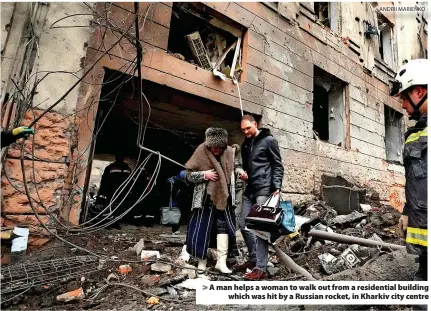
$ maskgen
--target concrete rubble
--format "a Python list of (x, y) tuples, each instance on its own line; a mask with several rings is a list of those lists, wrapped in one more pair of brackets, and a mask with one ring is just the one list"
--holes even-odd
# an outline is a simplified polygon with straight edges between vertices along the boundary
[[(103, 307), (105, 301), (98, 298), (115, 299), (126, 299), (137, 301), (149, 306), (148, 298), (152, 296), (160, 298), (156, 305), (170, 304), (163, 299), (176, 299), (180, 302), (195, 298), (195, 289), (206, 281), (196, 275), (197, 260), (188, 254), (184, 245), (185, 236), (176, 236), (160, 232), (167, 232), (171, 229), (166, 227), (148, 228), (128, 226), (126, 230), (109, 230), (105, 233), (88, 241), (86, 246), (95, 250), (103, 249), (122, 258), (124, 253), (130, 258), (130, 262), (120, 262), (105, 260), (97, 275), (83, 278), (66, 286), (60, 294), (66, 293), (81, 285), (86, 296), (94, 295), (107, 284), (129, 284), (146, 291), (147, 295), (111, 286), (100, 294), (93, 304)], [(301, 233), (283, 240), (277, 246), (316, 279), (351, 280), (373, 279), (369, 271), (377, 267), (376, 262), (380, 263), (380, 273), (395, 281), (397, 276), (390, 272), (396, 267), (401, 269), (400, 275), (404, 280), (416, 270), (403, 263), (401, 259), (414, 264), (409, 256), (401, 251), (394, 252), (384, 247), (369, 247), (352, 244), (346, 244), (318, 238)], [(394, 209), (371, 200), (361, 202), (362, 208), (343, 215), (325, 201), (314, 200), (299, 204), (294, 208), (300, 224), (315, 220), (311, 230), (395, 244), (403, 244), (402, 238), (398, 235), (397, 224), (400, 214)], [(303, 276), (286, 268), (278, 255), (271, 248), (268, 263), (268, 280), (305, 280)], [(241, 280), (242, 273), (235, 273), (227, 277), (216, 273), (214, 266), (217, 256), (216, 250), (210, 248), (206, 276), (212, 280)], [(243, 240), (238, 238), (239, 257), (229, 259), (229, 266), (246, 261), (247, 249)], [(48, 302), (43, 302), (51, 307), (59, 299), (84, 306), (89, 304), (83, 300), (58, 295)], [(135, 259), (138, 252), (141, 258), (141, 263)], [(374, 275), (375, 281), (381, 277)]]

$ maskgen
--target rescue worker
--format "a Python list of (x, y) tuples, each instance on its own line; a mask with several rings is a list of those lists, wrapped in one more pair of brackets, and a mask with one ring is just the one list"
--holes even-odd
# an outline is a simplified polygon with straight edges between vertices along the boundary
[(23, 126), (19, 127), (18, 127), (11, 130), (2, 130), (1, 133), (1, 148), (3, 148), (10, 145), (10, 144), (15, 143), (18, 139), (23, 138), (28, 138), (30, 134), (34, 134), (34, 130), (30, 128)]
[[(102, 205), (105, 207), (109, 204), (113, 198), (114, 194), (116, 198), (111, 204), (109, 211), (114, 210), (113, 216), (116, 217), (123, 213), (126, 209), (126, 200), (122, 201), (125, 196), (129, 192), (127, 188), (119, 192), (123, 187), (118, 191), (117, 191), (124, 182), (129, 176), (131, 172), (129, 165), (124, 162), (125, 156), (117, 154), (115, 158), (115, 161), (107, 166), (105, 169), (101, 179), (99, 192), (97, 200), (97, 205)], [(118, 227), (119, 219), (116, 223), (112, 224), (114, 227)], [(116, 208), (121, 201), (120, 207)]]
[(426, 68), (429, 68), (429, 60), (425, 59), (415, 59), (410, 61), (399, 70), (394, 80), (392, 80), (392, 89), (390, 95), (401, 98), (402, 102), (402, 108), (405, 109), (410, 118), (417, 121), (416, 125), (408, 129), (405, 135), (405, 143), (403, 157), (405, 172), (406, 183), (405, 188), (406, 202), (398, 225), (406, 232), (407, 251), (412, 254), (418, 255), (419, 268), (414, 278), (414, 281), (427, 281), (427, 275), (427, 166), (427, 89), (429, 74)]

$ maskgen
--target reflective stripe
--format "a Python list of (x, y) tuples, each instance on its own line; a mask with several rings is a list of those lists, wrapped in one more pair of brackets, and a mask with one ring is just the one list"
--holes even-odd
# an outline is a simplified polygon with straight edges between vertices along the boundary
[(428, 245), (427, 240), (428, 230), (426, 229), (408, 227), (407, 230), (406, 242), (412, 244), (413, 244), (419, 245), (427, 247)]
[(110, 173), (130, 173), (130, 171), (128, 170), (114, 169), (112, 169), (111, 168)]
[(405, 143), (405, 144), (419, 140), (420, 137), (427, 137), (428, 135), (428, 133), (427, 126), (424, 130), (416, 132), (417, 133), (412, 133), (407, 139)]
[(418, 228), (408, 227), (407, 232), (415, 234), (423, 235), (427, 236), (428, 234), (428, 230), (426, 229), (422, 229)]

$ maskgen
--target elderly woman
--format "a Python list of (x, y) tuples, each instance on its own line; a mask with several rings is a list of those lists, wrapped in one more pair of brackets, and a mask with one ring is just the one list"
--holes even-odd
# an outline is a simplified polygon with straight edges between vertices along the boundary
[[(193, 256), (199, 259), (198, 269), (206, 270), (208, 248), (217, 248), (217, 262), (215, 268), (223, 273), (231, 273), (226, 264), (227, 254), (237, 255), (235, 232), (235, 217), (234, 208), (236, 204), (235, 197), (235, 171), (240, 169), (239, 164), (235, 159), (235, 150), (228, 145), (228, 132), (221, 128), (208, 128), (205, 133), (205, 142), (198, 146), (191, 158), (186, 162), (187, 174), (187, 180), (195, 184), (192, 203), (192, 216), (189, 223), (187, 238), (187, 251)], [(198, 275), (205, 278), (201, 270)]]

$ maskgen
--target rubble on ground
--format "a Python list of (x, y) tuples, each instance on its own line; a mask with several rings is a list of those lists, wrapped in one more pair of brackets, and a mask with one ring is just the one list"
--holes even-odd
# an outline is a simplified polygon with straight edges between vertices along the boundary
[[(34, 288), (27, 293), (10, 301), (4, 308), (17, 308), (38, 309), (59, 306), (68, 309), (111, 309), (115, 301), (132, 301), (147, 307), (155, 305), (168, 309), (179, 305), (187, 305), (187, 301), (195, 299), (195, 289), (206, 280), (196, 277), (197, 260), (185, 252), (185, 235), (170, 235), (170, 227), (159, 227), (148, 228), (126, 225), (119, 230), (113, 229), (100, 231), (86, 236), (75, 236), (71, 242), (95, 252), (106, 254), (108, 259), (100, 260), (98, 268), (84, 278), (78, 277), (66, 278), (57, 284), (46, 284)], [(372, 279), (369, 268), (373, 270), (377, 263), (387, 262), (388, 269), (392, 271), (392, 260), (406, 268), (400, 259), (408, 257), (402, 252), (395, 252), (379, 247), (368, 247), (338, 243), (299, 234), (291, 238), (285, 238), (278, 246), (299, 265), (319, 279), (349, 280)], [(365, 201), (360, 202), (359, 209), (347, 214), (342, 214), (322, 200), (313, 200), (294, 207), (297, 216), (317, 220), (312, 229), (396, 244), (403, 244), (403, 238), (398, 234), (397, 225), (400, 213), (388, 205), (383, 205), (368, 194)], [(285, 267), (270, 248), (268, 270), (269, 280), (305, 280), (302, 276), (294, 273)], [(57, 249), (49, 252), (49, 245), (34, 254), (27, 254), (26, 261), (37, 261), (54, 258), (76, 256), (80, 251), (54, 241), (59, 244)], [(241, 280), (242, 273), (237, 272), (230, 276), (218, 274), (214, 267), (217, 254), (216, 250), (210, 250), (206, 276), (212, 280)], [(247, 249), (242, 238), (237, 240), (240, 257), (229, 258), (229, 265), (245, 262)], [(65, 294), (79, 288), (79, 294), (72, 298)], [(144, 293), (131, 288), (117, 286), (114, 284), (125, 284), (136, 287)], [(411, 269), (402, 272), (403, 280)], [(396, 275), (388, 276), (395, 280)], [(185, 227), (180, 229), (185, 233)], [(409, 257), (406, 262), (412, 262)]]

